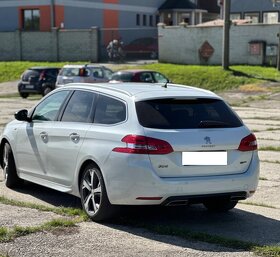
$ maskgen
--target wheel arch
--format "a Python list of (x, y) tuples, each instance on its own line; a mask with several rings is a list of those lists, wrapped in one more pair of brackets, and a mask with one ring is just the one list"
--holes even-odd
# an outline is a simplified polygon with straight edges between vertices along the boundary
[(3, 154), (5, 143), (9, 143), (7, 139), (3, 138), (0, 144), (0, 165), (2, 169), (3, 167)]
[[(104, 179), (104, 177), (102, 171), (99, 166), (96, 162), (90, 159), (89, 159), (85, 161), (84, 162), (81, 166), (79, 170), (78, 179), (77, 184), (78, 182), (78, 189), (80, 193), (80, 184), (82, 176), (82, 174), (84, 170), (87, 165), (92, 164), (96, 166), (100, 171)], [(105, 181), (104, 182), (105, 184)]]

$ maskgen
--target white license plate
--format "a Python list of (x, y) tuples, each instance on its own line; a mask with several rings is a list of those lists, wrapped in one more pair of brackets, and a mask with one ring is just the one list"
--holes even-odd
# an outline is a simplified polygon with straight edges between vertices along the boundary
[(28, 89), (33, 89), (34, 87), (34, 85), (25, 85), (25, 88)]
[(182, 165), (218, 165), (222, 166), (223, 165), (227, 165), (227, 152), (225, 151), (222, 151), (218, 152), (183, 152), (182, 155)]
[(63, 82), (65, 84), (72, 83), (74, 81), (70, 79), (64, 79)]

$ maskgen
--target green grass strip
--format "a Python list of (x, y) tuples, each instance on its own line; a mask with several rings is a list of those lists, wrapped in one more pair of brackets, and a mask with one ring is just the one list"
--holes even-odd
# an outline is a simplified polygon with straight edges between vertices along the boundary
[(17, 226), (12, 227), (14, 228), (8, 229), (4, 227), (0, 227), (0, 243), (2, 243), (10, 241), (18, 237), (25, 236), (34, 233), (45, 231), (50, 231), (56, 228), (61, 228), (72, 227), (76, 226), (77, 220), (61, 219), (54, 219), (52, 220), (47, 222), (42, 225), (38, 226), (31, 226), (27, 227)]
[(257, 150), (262, 151), (278, 151), (276, 152), (280, 151), (280, 147), (268, 146), (264, 147), (261, 147)]
[(258, 255), (263, 256), (276, 257), (280, 257), (280, 246), (264, 246), (257, 244), (234, 239), (227, 238), (215, 235), (211, 235), (206, 233), (200, 232), (195, 232), (170, 226), (154, 226), (146, 226), (146, 228), (152, 232), (155, 232), (159, 234), (166, 235), (177, 236), (187, 240), (193, 240), (207, 243), (214, 244), (225, 247), (230, 248), (253, 252)]
[(274, 209), (278, 209), (277, 207), (270, 205), (262, 203), (259, 203), (247, 201), (243, 202), (245, 201), (241, 201), (238, 203), (242, 204), (254, 206), (269, 208)]
[(9, 199), (3, 196), (0, 196), (0, 203), (2, 203), (8, 205), (22, 207), (34, 209), (41, 211), (47, 212), (51, 212), (55, 213), (59, 215), (74, 216), (79, 216), (82, 222), (83, 221), (88, 221), (89, 219), (87, 215), (82, 209), (67, 207), (50, 207), (42, 205), (31, 203), (24, 202), (15, 200)]

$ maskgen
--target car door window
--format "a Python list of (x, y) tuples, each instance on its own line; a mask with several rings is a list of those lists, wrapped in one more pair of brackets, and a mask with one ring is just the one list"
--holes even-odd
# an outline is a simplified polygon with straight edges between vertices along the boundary
[(150, 83), (154, 82), (153, 78), (150, 72), (144, 72), (140, 74), (140, 81), (143, 82)]
[(69, 91), (65, 90), (53, 94), (46, 98), (40, 103), (38, 105), (35, 109), (34, 114), (33, 112), (32, 119), (33, 121), (37, 120), (46, 121), (53, 121), (55, 120), (62, 105), (64, 101), (69, 93)]
[(94, 123), (105, 124), (115, 124), (126, 120), (126, 106), (123, 102), (113, 98), (101, 95), (100, 95), (97, 103), (94, 121)]
[(104, 76), (103, 72), (101, 68), (93, 68), (92, 71), (93, 77), (96, 78), (104, 78)]
[(68, 122), (83, 122), (85, 123), (92, 122), (92, 112), (93, 106), (95, 99), (95, 94), (90, 92), (84, 91), (75, 91), (66, 107), (66, 108), (61, 119), (61, 121)]
[(104, 73), (104, 78), (108, 79), (109, 81), (111, 79), (113, 72), (110, 70), (105, 68), (103, 71)]
[(160, 73), (156, 72), (154, 72), (153, 75), (156, 82), (157, 83), (164, 83), (168, 82), (168, 79)]

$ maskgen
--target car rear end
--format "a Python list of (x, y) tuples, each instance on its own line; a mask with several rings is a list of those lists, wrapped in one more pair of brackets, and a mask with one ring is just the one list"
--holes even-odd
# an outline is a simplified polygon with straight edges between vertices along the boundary
[(35, 67), (27, 70), (21, 75), (21, 80), (18, 85), (18, 90), (20, 94), (22, 97), (27, 96), (31, 93), (39, 93), (39, 94), (43, 93), (45, 87), (49, 87), (51, 91), (54, 87), (56, 80), (57, 75), (59, 71), (59, 68), (43, 67)]
[(194, 203), (203, 203), (217, 199), (227, 199), (235, 202), (250, 197), (256, 191), (259, 174), (259, 160), (257, 150), (257, 142), (255, 137), (234, 112), (223, 100), (211, 93), (207, 94), (196, 91), (192, 92), (191, 96), (184, 91), (175, 93), (166, 89), (166, 93), (159, 97), (152, 93), (143, 99), (135, 97), (135, 114), (142, 132), (138, 134), (128, 133), (122, 139), (119, 145), (114, 148), (112, 155), (116, 169), (109, 175), (111, 181), (107, 190), (110, 201), (115, 204), (125, 204), (148, 205), (156, 204), (171, 205)]
[(43, 75), (44, 71), (39, 69), (33, 68), (31, 68), (27, 70), (21, 75), (21, 80), (19, 84), (18, 85), (18, 91), (22, 93), (33, 93), (38, 92), (38, 87), (40, 87), (40, 82), (39, 84), (40, 79)]

